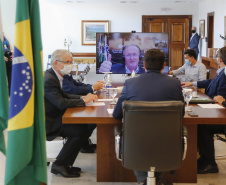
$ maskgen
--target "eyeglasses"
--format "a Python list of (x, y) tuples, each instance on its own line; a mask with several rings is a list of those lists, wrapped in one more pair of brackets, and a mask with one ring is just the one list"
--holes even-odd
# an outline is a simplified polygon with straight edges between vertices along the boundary
[(55, 61), (61, 62), (67, 64), (73, 64), (73, 61), (65, 61), (57, 60)]
[(124, 56), (127, 58), (133, 58), (131, 57), (136, 58), (138, 57), (138, 54), (134, 54), (130, 55), (132, 54), (128, 54)]

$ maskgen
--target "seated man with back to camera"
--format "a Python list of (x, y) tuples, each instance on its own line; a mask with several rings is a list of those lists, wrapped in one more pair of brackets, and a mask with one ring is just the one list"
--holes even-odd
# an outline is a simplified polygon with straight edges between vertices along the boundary
[[(92, 85), (90, 84), (85, 84), (81, 82), (78, 82), (71, 77), (73, 76), (69, 74), (70, 72), (69, 70), (63, 77), (63, 81), (62, 83), (63, 89), (66, 93), (80, 95), (86, 95), (89, 93), (93, 93), (98, 90), (103, 89), (104, 82), (101, 80), (98, 81)], [(92, 144), (91, 140), (89, 139), (86, 141), (85, 141), (81, 148), (80, 152), (85, 153), (94, 153), (94, 149), (96, 149), (96, 144)], [(88, 124), (88, 133), (89, 137), (91, 136), (94, 129), (96, 128), (96, 124)]]
[(169, 74), (172, 75), (176, 76), (179, 75), (183, 75), (184, 73), (184, 77), (182, 77), (181, 81), (189, 82), (196, 81), (206, 80), (207, 74), (206, 68), (204, 64), (199, 61), (197, 61), (197, 56), (195, 50), (191, 49), (189, 49), (184, 52), (185, 59), (185, 63), (183, 66), (176, 70), (170, 71)]
[[(117, 103), (114, 109), (113, 117), (121, 120), (123, 117), (122, 107), (122, 103), (124, 100), (143, 101), (174, 101), (176, 100), (184, 102), (184, 97), (183, 99), (181, 84), (177, 79), (169, 77), (161, 73), (165, 66), (165, 53), (158, 49), (150, 49), (145, 53), (144, 60), (144, 66), (147, 71), (146, 73), (134, 78), (129, 79), (125, 81), (124, 87), (119, 98)], [(134, 171), (135, 174), (139, 183), (145, 181), (147, 177), (147, 172), (138, 171)], [(157, 178), (157, 183), (162, 173), (156, 174)], [(146, 184), (146, 182), (143, 183)], [(184, 110), (183, 113), (184, 115)]]
[(62, 117), (68, 107), (83, 107), (88, 103), (97, 99), (97, 96), (89, 93), (89, 94), (83, 97), (76, 95), (69, 94), (65, 93), (62, 89), (62, 84), (63, 76), (66, 72), (71, 70), (72, 66), (72, 56), (70, 52), (66, 50), (57, 50), (52, 53), (51, 59), (51, 68), (45, 71), (44, 82), (45, 113), (46, 121), (46, 135), (48, 142), (59, 136), (67, 138), (67, 140), (57, 157), (51, 168), (51, 172), (55, 174), (59, 174), (65, 177), (79, 177), (80, 175), (81, 168), (76, 167), (72, 167), (81, 147), (82, 143), (88, 140), (88, 129), (86, 124), (62, 124)]
[[(197, 162), (198, 166), (198, 174), (217, 173), (218, 173), (219, 170), (215, 160), (215, 155), (214, 144), (213, 135), (216, 133), (222, 133), (226, 134), (226, 125), (217, 125), (217, 123), (214, 125), (198, 125), (198, 146), (200, 157)], [(199, 88), (205, 88), (205, 93), (210, 97), (215, 99), (215, 101), (221, 101), (219, 95), (223, 97), (224, 100), (226, 97), (226, 47), (224, 47), (219, 50), (218, 64), (220, 67), (220, 69), (214, 79), (205, 80), (196, 82), (184, 82), (182, 83), (182, 87), (188, 87), (193, 85)]]
[(100, 73), (105, 72), (110, 72), (114, 73), (125, 74), (125, 73), (130, 74), (134, 71), (136, 73), (143, 73), (145, 72), (144, 68), (140, 67), (139, 66), (141, 51), (139, 47), (136, 45), (132, 44), (124, 47), (122, 53), (123, 51), (123, 57), (121, 57), (125, 60), (123, 64), (113, 64), (112, 66), (111, 58), (111, 54), (108, 55), (108, 60), (103, 62), (100, 67), (99, 70)]

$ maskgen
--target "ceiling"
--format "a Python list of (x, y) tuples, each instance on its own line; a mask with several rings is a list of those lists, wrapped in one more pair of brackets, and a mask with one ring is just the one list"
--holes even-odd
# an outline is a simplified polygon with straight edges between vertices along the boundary
[(196, 3), (201, 2), (206, 0), (46, 0), (48, 1), (56, 3), (66, 3), (64, 2), (71, 3), (118, 3), (116, 2), (121, 3), (151, 3), (149, 2), (158, 3)]

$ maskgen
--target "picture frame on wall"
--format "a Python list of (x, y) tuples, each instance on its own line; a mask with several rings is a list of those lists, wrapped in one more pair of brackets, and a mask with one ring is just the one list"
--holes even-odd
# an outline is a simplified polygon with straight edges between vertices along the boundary
[(82, 36), (82, 45), (96, 45), (96, 33), (103, 32), (109, 32), (109, 20), (82, 20), (81, 30)]
[(200, 20), (199, 23), (199, 35), (201, 39), (204, 39), (205, 37), (205, 20)]

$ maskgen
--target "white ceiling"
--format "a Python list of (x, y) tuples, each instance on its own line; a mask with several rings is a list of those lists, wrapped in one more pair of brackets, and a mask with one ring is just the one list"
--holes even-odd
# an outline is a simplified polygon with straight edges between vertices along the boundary
[(73, 3), (118, 3), (116, 2), (121, 3), (148, 3), (146, 2), (151, 3), (149, 2), (158, 3), (197, 3), (202, 1), (206, 1), (204, 0), (46, 0), (48, 1), (56, 3), (66, 3), (64, 2)]

